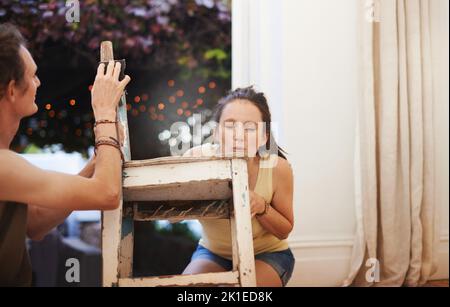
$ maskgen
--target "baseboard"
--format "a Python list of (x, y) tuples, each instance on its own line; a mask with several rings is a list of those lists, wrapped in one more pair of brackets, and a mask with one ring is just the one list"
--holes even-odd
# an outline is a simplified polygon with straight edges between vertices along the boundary
[[(351, 254), (353, 245), (353, 237), (311, 237), (307, 238), (303, 237), (301, 238), (293, 238), (289, 239), (289, 244), (295, 256), (296, 262), (293, 274), (288, 286), (293, 287), (308, 287), (312, 286), (327, 287), (332, 287), (341, 286), (349, 271)], [(438, 271), (432, 276), (431, 280), (445, 279), (449, 279), (449, 254), (448, 235), (443, 235), (440, 240), (438, 267)]]
[(447, 234), (443, 236), (441, 236), (439, 249), (438, 262), (438, 267), (437, 271), (431, 278), (431, 280), (436, 280), (449, 279), (449, 235)]

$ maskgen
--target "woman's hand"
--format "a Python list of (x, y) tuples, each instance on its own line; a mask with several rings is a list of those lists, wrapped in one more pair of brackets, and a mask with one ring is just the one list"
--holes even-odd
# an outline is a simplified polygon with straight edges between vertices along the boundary
[(264, 212), (266, 203), (263, 197), (253, 191), (251, 191), (249, 192), (250, 198), (250, 204), (252, 219), (256, 214), (260, 214)]
[(119, 62), (110, 61), (105, 72), (105, 64), (101, 63), (98, 68), (97, 73), (91, 94), (92, 96), (92, 104), (94, 115), (96, 120), (105, 120), (116, 121), (116, 108), (126, 86), (130, 82), (130, 78), (127, 74), (122, 81), (119, 81), (119, 77), (121, 69), (121, 63)]

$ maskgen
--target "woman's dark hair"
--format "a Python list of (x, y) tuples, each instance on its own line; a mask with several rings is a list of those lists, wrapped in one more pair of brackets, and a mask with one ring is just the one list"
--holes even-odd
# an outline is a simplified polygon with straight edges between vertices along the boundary
[(15, 80), (20, 86), (23, 81), (25, 69), (25, 65), (20, 54), (20, 47), (26, 44), (25, 40), (16, 27), (10, 24), (0, 24), (0, 99), (4, 96), (7, 87), (11, 80)]
[(219, 124), (224, 108), (230, 103), (237, 100), (245, 100), (249, 101), (255, 105), (259, 110), (262, 116), (262, 119), (265, 124), (266, 132), (268, 139), (266, 145), (261, 147), (258, 152), (259, 154), (263, 151), (271, 151), (275, 149), (279, 157), (287, 160), (286, 156), (286, 152), (278, 146), (273, 136), (271, 129), (271, 114), (269, 106), (266, 98), (264, 93), (255, 91), (254, 86), (243, 88), (238, 88), (235, 90), (231, 91), (224, 97), (220, 99), (215, 109), (213, 119)]

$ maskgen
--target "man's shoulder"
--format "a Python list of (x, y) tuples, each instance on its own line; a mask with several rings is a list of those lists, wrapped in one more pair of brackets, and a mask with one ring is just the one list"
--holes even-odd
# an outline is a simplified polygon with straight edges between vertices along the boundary
[(0, 149), (0, 158), (5, 159), (16, 159), (21, 157), (16, 153), (10, 150), (6, 149)]
[(10, 159), (14, 157), (15, 156), (16, 156), (18, 155), (10, 150), (6, 149), (0, 149), (0, 159)]
[(22, 161), (24, 160), (21, 156), (14, 152), (10, 150), (4, 149), (0, 149), (0, 171), (3, 170), (7, 169), (11, 167), (15, 167), (16, 166), (18, 161)]

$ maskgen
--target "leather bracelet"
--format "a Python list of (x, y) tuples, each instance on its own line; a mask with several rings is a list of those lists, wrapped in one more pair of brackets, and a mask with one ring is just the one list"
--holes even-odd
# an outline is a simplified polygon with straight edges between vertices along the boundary
[(105, 139), (109, 141), (113, 141), (115, 143), (120, 147), (121, 147), (121, 145), (119, 141), (115, 138), (110, 136), (101, 136), (96, 138), (96, 142), (100, 141)]
[(94, 123), (94, 128), (98, 126), (98, 125), (105, 124), (115, 124), (119, 123), (117, 121), (103, 120), (99, 120)]
[(260, 217), (266, 215), (268, 212), (270, 207), (270, 203), (269, 202), (265, 202), (265, 208), (264, 212), (263, 212), (255, 215), (258, 217)]
[(119, 154), (120, 152), (122, 162), (124, 162), (124, 156), (121, 149), (120, 145), (116, 141), (110, 140), (98, 140), (100, 141), (96, 141), (95, 145), (94, 154), (97, 155), (97, 151), (100, 146), (104, 145), (113, 147), (119, 150)]

